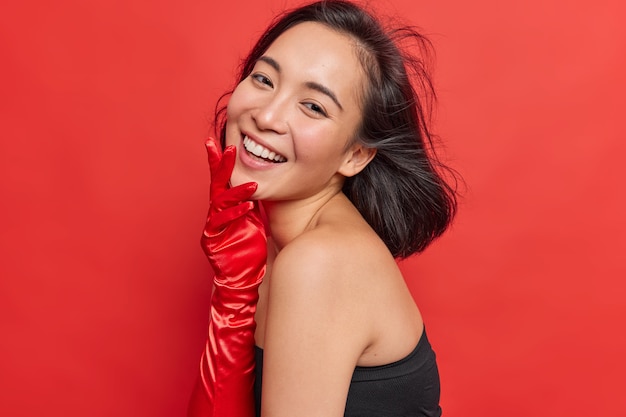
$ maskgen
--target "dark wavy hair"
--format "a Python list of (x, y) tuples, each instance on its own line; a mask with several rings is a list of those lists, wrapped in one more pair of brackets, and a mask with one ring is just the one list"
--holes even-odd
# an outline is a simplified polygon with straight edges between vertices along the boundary
[[(364, 93), (363, 119), (354, 139), (378, 152), (362, 172), (345, 180), (343, 191), (385, 243), (395, 258), (405, 258), (424, 249), (445, 231), (455, 215), (457, 206), (456, 189), (447, 182), (444, 174), (456, 184), (457, 173), (440, 162), (435, 153), (433, 136), (428, 127), (431, 106), (435, 99), (433, 85), (426, 69), (426, 63), (432, 49), (430, 42), (414, 28), (406, 26), (388, 30), (371, 14), (358, 5), (342, 0), (325, 0), (303, 6), (278, 16), (270, 25), (243, 61), (239, 72), (238, 83), (244, 80), (252, 71), (257, 61), (277, 38), (288, 29), (302, 22), (316, 22), (356, 39), (359, 57), (368, 80)], [(215, 122), (220, 132), (220, 140), (225, 144), (226, 106), (222, 105), (216, 111)], [(411, 44), (420, 54), (410, 54), (407, 47), (400, 46)], [(223, 95), (220, 101), (229, 95), (232, 91)]]

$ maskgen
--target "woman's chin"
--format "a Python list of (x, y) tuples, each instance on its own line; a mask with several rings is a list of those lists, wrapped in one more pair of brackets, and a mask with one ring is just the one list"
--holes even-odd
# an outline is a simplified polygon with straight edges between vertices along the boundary
[(237, 173), (236, 169), (231, 175), (229, 183), (232, 188), (250, 181), (248, 181), (241, 175)]
[[(252, 182), (256, 182), (254, 179), (249, 177), (249, 176), (238, 173), (236, 167), (231, 176), (229, 183), (231, 187), (235, 187), (243, 184)], [(253, 194), (252, 199), (256, 199), (256, 197), (258, 194), (258, 190)]]

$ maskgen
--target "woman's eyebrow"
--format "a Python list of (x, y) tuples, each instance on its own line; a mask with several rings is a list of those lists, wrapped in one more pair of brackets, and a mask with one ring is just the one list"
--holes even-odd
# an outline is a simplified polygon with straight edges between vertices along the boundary
[[(311, 81), (309, 81), (304, 84), (308, 88), (319, 92), (327, 96), (343, 111), (343, 108), (335, 94), (327, 87), (319, 83)], [(268, 56), (262, 56), (257, 60), (264, 62), (274, 68), (277, 72), (281, 73), (281, 68), (278, 62), (274, 59)]]
[(258, 59), (258, 60), (266, 63), (276, 70), (278, 72), (282, 71), (281, 70), (280, 66), (277, 61), (270, 57), (266, 56), (263, 56)]
[(305, 83), (306, 87), (317, 91), (321, 93), (326, 95), (333, 100), (333, 101), (339, 108), (339, 109), (343, 111), (343, 108), (336, 96), (330, 89), (321, 84), (314, 82), (309, 81)]

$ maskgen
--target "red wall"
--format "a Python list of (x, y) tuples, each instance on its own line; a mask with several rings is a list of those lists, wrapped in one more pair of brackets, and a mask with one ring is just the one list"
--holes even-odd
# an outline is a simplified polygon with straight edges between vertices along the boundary
[[(194, 378), (205, 331), (209, 290), (209, 268), (197, 244), (206, 209), (208, 178), (203, 145), (216, 97), (229, 86), (236, 62), (274, 13), (295, 2), (286, 0), (153, 2), (144, 0), (69, 1), (46, 2), (33, 0), (3, 4), (0, 13), (0, 318), (0, 416), (182, 416)], [(606, 0), (583, 2), (530, 0), (525, 2), (384, 0), (376, 7), (405, 17), (431, 34), (438, 53), (436, 80), (440, 94), (437, 131), (446, 140), (448, 157), (468, 182), (460, 213), (452, 231), (424, 254), (403, 264), (438, 354), (443, 384), (442, 405), (447, 416), (576, 416), (625, 414), (624, 375), (626, 296), (624, 162), (626, 130), (621, 114), (626, 108), (626, 29), (622, 2)]]

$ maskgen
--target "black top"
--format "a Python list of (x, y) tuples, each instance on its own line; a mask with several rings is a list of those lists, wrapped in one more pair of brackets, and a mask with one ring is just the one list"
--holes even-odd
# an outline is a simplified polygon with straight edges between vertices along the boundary
[[(440, 389), (440, 384), (435, 355), (424, 331), (415, 349), (404, 359), (385, 365), (370, 367), (355, 367), (348, 393), (344, 417), (441, 417), (441, 409), (439, 405)], [(256, 347), (256, 377), (255, 386), (256, 416), (260, 417), (261, 387), (262, 383), (263, 349)]]

